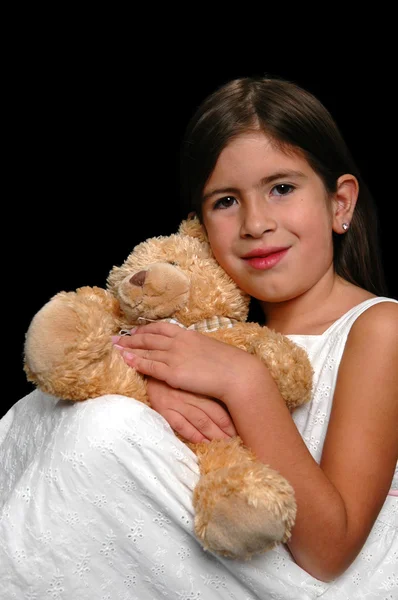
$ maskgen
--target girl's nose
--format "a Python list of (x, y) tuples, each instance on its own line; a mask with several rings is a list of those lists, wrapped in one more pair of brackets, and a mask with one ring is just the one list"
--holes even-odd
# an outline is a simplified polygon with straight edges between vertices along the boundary
[(247, 206), (243, 216), (241, 227), (241, 233), (242, 237), (251, 237), (256, 238), (260, 237), (266, 232), (275, 230), (276, 226), (276, 222), (270, 213), (269, 207), (265, 206), (264, 199), (263, 201), (251, 206)]

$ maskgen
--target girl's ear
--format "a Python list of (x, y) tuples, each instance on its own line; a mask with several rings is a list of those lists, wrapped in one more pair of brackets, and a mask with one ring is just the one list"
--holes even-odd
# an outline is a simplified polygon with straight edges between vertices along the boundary
[(337, 190), (333, 198), (333, 231), (340, 234), (346, 232), (350, 225), (357, 201), (359, 190), (359, 186), (357, 178), (350, 174), (345, 174), (337, 179)]

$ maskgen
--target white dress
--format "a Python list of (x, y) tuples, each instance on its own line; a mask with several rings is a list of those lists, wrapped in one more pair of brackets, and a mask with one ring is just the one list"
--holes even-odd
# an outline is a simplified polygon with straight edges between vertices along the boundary
[[(146, 406), (123, 396), (114, 395), (74, 404), (34, 391), (16, 403), (0, 421), (0, 600), (270, 600), (353, 600), (362, 599), (398, 600), (398, 497), (392, 493), (387, 498), (363, 550), (343, 576), (331, 583), (320, 582), (296, 565), (283, 546), (246, 562), (218, 558), (204, 551), (194, 538), (191, 496), (199, 475), (195, 455), (177, 439), (164, 419)], [(334, 323), (323, 335), (289, 337), (307, 349), (315, 371), (315, 386), (312, 402), (295, 411), (294, 420), (314, 458), (319, 462), (328, 422), (338, 368), (348, 333), (355, 319), (370, 306), (388, 298), (376, 298), (360, 304)], [(397, 469), (392, 488), (398, 490)]]

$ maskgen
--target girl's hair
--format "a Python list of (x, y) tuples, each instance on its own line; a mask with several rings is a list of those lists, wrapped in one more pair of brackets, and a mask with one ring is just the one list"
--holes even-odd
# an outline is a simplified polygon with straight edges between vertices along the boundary
[(339, 276), (377, 295), (387, 295), (387, 291), (382, 266), (378, 239), (376, 207), (369, 191), (332, 116), (317, 98), (292, 82), (277, 78), (246, 77), (230, 81), (206, 98), (189, 121), (182, 143), (180, 169), (182, 198), (184, 214), (194, 210), (201, 219), (202, 196), (205, 185), (215, 167), (218, 157), (227, 144), (237, 136), (248, 131), (261, 130), (283, 151), (290, 152), (299, 150), (322, 180), (328, 193), (336, 193), (338, 177), (347, 173), (353, 174), (359, 181), (359, 195), (349, 230), (343, 235), (333, 234), (335, 271)]

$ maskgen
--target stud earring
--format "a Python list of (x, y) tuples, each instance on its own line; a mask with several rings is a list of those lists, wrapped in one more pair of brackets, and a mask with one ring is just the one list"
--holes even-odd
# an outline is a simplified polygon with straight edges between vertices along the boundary
[(347, 222), (343, 222), (345, 223), (342, 223), (342, 227), (345, 232), (349, 229), (349, 224)]

